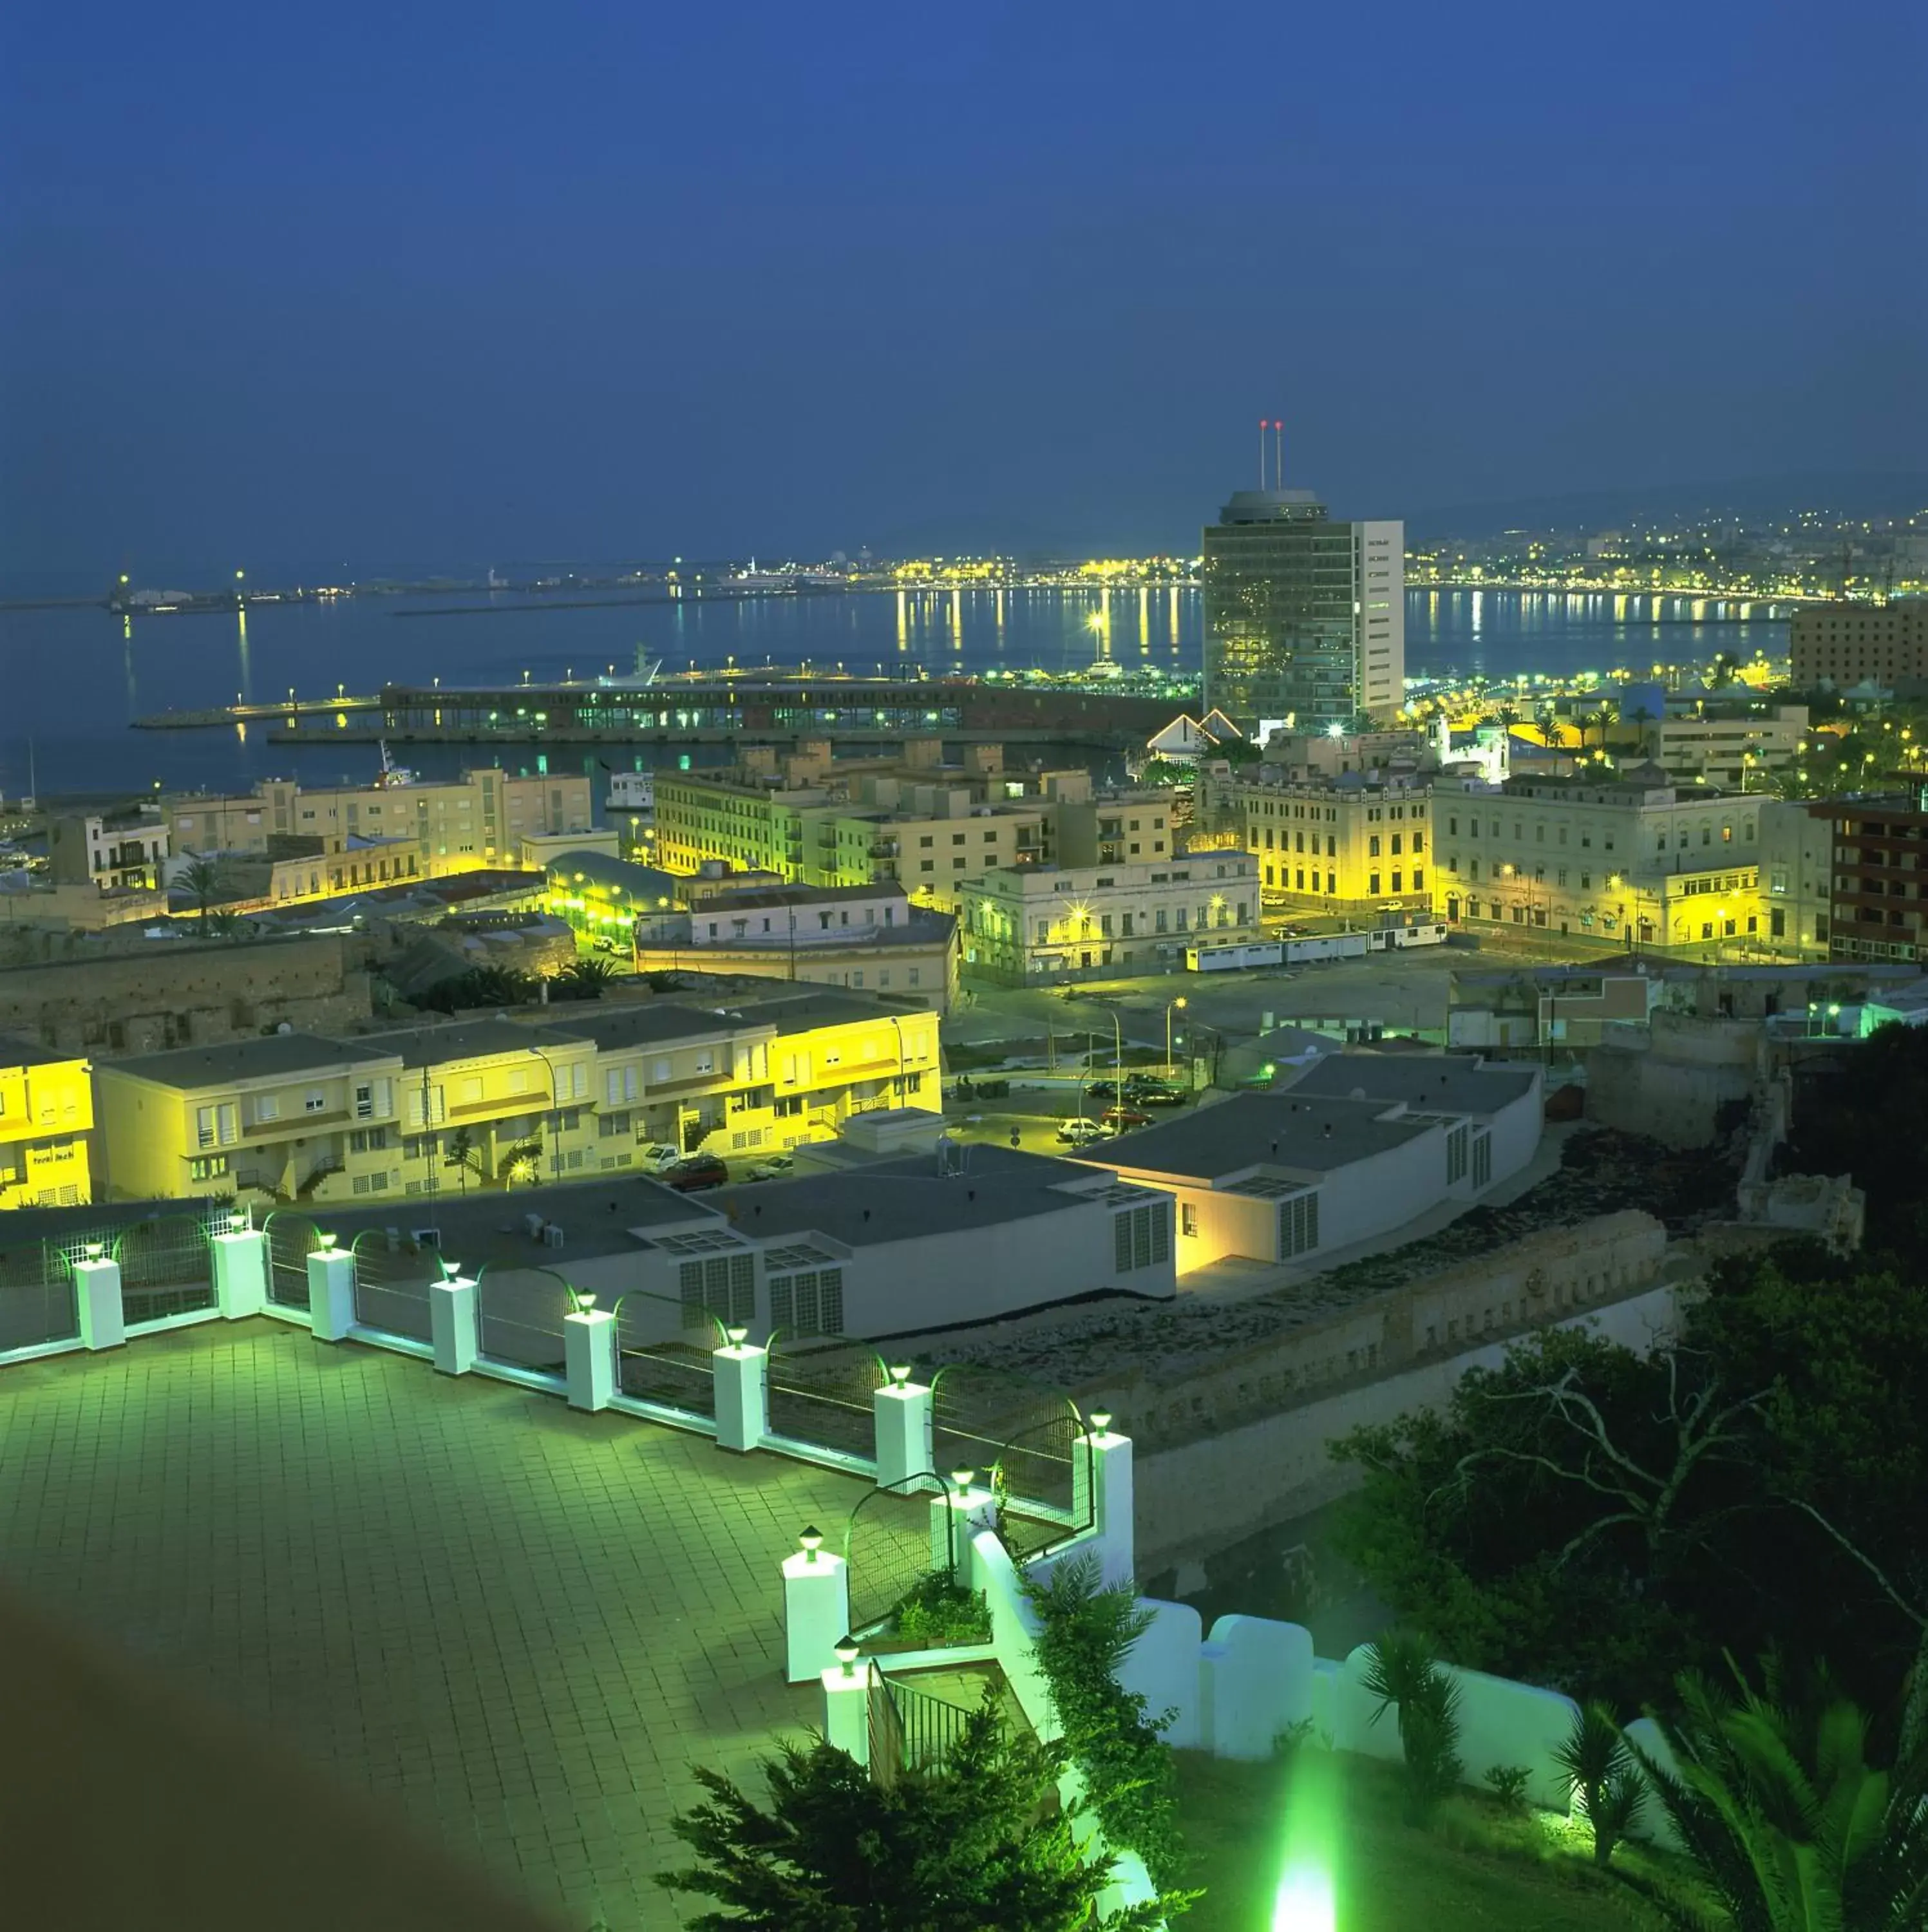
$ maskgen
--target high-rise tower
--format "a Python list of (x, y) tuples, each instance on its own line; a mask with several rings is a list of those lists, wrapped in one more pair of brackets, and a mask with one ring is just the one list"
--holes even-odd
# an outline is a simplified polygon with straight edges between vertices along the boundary
[(1276, 488), (1236, 492), (1204, 534), (1204, 707), (1218, 709), (1248, 732), (1270, 721), (1291, 721), (1300, 730), (1346, 724), (1363, 712), (1381, 722), (1390, 720), (1404, 700), (1403, 524), (1399, 521), (1334, 522), (1312, 491)]

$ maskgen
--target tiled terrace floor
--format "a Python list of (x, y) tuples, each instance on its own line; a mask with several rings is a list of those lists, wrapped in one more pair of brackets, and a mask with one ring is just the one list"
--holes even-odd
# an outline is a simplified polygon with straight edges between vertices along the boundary
[(107, 1356), (73, 1355), (7, 1369), (0, 1392), (0, 1569), (10, 1586), (115, 1640), (186, 1687), (224, 1702), (463, 1857), (482, 1858), (567, 1926), (669, 1927), (701, 1908), (649, 1884), (650, 1872), (683, 1858), (667, 1820), (694, 1798), (693, 1760), (744, 1777), (776, 1733), (820, 1720), (817, 1695), (783, 1683), (781, 1561), (807, 1521), (835, 1535), (865, 1484), (772, 1456), (733, 1456), (700, 1438), (619, 1416), (573, 1414), (561, 1401), (360, 1346), (319, 1346), (303, 1330), (259, 1319), (154, 1335)]

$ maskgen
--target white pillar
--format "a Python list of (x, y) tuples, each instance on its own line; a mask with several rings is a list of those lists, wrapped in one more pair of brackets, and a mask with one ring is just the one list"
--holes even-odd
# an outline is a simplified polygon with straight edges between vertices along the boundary
[(572, 1408), (591, 1412), (607, 1408), (614, 1388), (616, 1366), (615, 1318), (612, 1312), (589, 1308), (580, 1310), (563, 1317), (568, 1403)]
[(479, 1330), (478, 1283), (458, 1275), (430, 1286), (431, 1331), (436, 1369), (451, 1376), (466, 1373), (473, 1370), (478, 1352)]
[(820, 1673), (825, 1696), (825, 1741), (851, 1756), (859, 1765), (868, 1767), (870, 1761), (869, 1694), (871, 1674), (874, 1667), (867, 1659), (860, 1659), (848, 1667), (837, 1664)]
[(354, 1296), (355, 1275), (353, 1257), (350, 1252), (336, 1248), (311, 1251), (307, 1260), (311, 1330), (316, 1340), (336, 1342), (346, 1338), (355, 1321)]
[(118, 1262), (109, 1258), (86, 1258), (74, 1264), (73, 1272), (80, 1339), (88, 1350), (100, 1350), (122, 1346), (126, 1340), (121, 1269)]
[(1089, 1517), (1096, 1537), (1105, 1585), (1135, 1580), (1135, 1532), (1132, 1444), (1130, 1439), (1111, 1430), (1108, 1416), (1093, 1416), (1091, 1430), (1075, 1445), (1073, 1456), (1073, 1510), (1082, 1520)]
[(733, 1343), (715, 1351), (712, 1355), (716, 1438), (718, 1447), (744, 1452), (760, 1448), (767, 1431), (766, 1348), (746, 1343)]
[(874, 1392), (873, 1401), (877, 1486), (881, 1489), (910, 1484), (919, 1477), (928, 1476), (928, 1487), (939, 1487), (932, 1463), (932, 1391), (929, 1388), (910, 1382), (893, 1383)]
[(243, 1228), (214, 1236), (210, 1243), (217, 1306), (223, 1318), (231, 1320), (262, 1313), (266, 1303), (269, 1264), (267, 1238), (262, 1231)]
[(973, 1588), (973, 1538), (982, 1530), (995, 1528), (995, 1501), (990, 1488), (974, 1480), (966, 1486), (953, 1484), (942, 1494), (932, 1497), (931, 1506), (931, 1570), (941, 1572), (948, 1567), (955, 1582), (965, 1590)]
[(844, 1558), (820, 1549), (798, 1550), (784, 1559), (787, 1681), (793, 1684), (810, 1681), (834, 1660), (835, 1646), (847, 1632), (849, 1625), (848, 1567)]

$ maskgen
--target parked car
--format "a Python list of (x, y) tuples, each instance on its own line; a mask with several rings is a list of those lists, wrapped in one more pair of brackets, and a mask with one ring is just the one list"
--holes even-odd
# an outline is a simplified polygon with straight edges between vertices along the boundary
[(1183, 1089), (1160, 1080), (1148, 1078), (1127, 1081), (1123, 1098), (1128, 1104), (1138, 1106), (1183, 1105), (1187, 1097)]
[(646, 1174), (659, 1174), (679, 1162), (683, 1157), (680, 1149), (670, 1144), (646, 1144), (638, 1148), (636, 1156), (636, 1165)]
[(1126, 1106), (1115, 1106), (1106, 1110), (1101, 1118), (1102, 1124), (1114, 1134), (1150, 1124), (1150, 1116), (1137, 1109)]
[(987, 1100), (1008, 1097), (1010, 1091), (1010, 1082), (1008, 1078), (981, 1078), (976, 1084), (976, 1091), (979, 1096)]
[(1116, 1100), (1119, 1090), (1113, 1081), (1102, 1080), (1090, 1083), (1085, 1090), (1088, 1096), (1093, 1100)]
[(757, 1181), (789, 1178), (795, 1172), (795, 1160), (791, 1152), (772, 1153), (756, 1163), (750, 1169), (750, 1179)]
[(696, 1191), (727, 1184), (730, 1178), (727, 1164), (720, 1158), (712, 1155), (699, 1154), (679, 1160), (658, 1176), (664, 1185), (681, 1192)]
[(1060, 1142), (1075, 1146), (1087, 1145), (1108, 1137), (1106, 1129), (1097, 1121), (1080, 1117), (1063, 1121), (1057, 1130), (1056, 1138)]

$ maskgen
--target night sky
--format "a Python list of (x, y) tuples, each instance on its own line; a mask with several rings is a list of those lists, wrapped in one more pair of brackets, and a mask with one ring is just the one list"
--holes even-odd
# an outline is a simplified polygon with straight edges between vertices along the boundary
[(1290, 475), (1357, 514), (1624, 485), (1921, 468), (1928, 415), (1928, 10), (1915, 0), (1611, 7), (523, 5), (157, 6), (26, 0), (0, 32), (0, 568), (16, 572), (231, 560), (375, 567), (922, 547), (1190, 548), (1227, 490), (1255, 481), (1256, 417), (1288, 419)]

